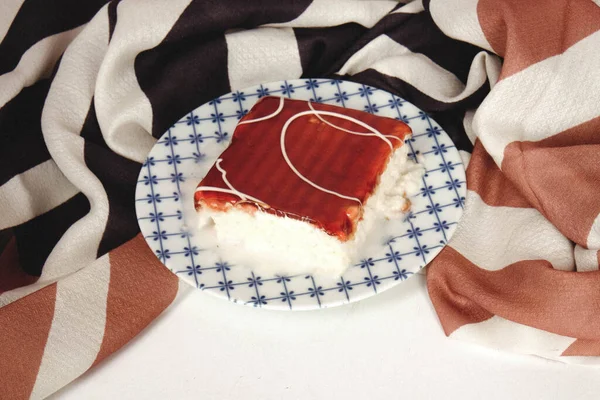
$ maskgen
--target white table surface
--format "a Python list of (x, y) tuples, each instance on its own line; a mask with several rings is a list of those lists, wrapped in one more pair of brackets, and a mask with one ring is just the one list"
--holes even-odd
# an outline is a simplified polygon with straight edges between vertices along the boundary
[(535, 357), (510, 354), (449, 339), (444, 336), (427, 294), (424, 276), (417, 275), (400, 285), (382, 294), (358, 303), (321, 311), (297, 312), (266, 311), (233, 304), (191, 289), (149, 327), (123, 349), (52, 397), (56, 399), (262, 399), (480, 399), (600, 399), (600, 369), (559, 363)]

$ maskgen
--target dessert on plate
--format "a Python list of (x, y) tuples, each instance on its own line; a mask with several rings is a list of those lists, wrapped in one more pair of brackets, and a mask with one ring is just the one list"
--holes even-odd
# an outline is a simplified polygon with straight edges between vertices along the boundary
[(237, 258), (243, 263), (260, 265), (269, 272), (282, 274), (311, 273), (339, 276), (355, 259), (359, 248), (373, 232), (377, 220), (399, 217), (411, 207), (406, 195), (420, 188), (422, 168), (409, 159), (404, 141), (412, 132), (404, 122), (355, 110), (324, 104), (267, 96), (259, 100), (237, 125), (230, 144), (198, 185), (194, 198), (196, 209), (204, 223), (213, 221), (219, 244), (229, 255), (240, 254)]

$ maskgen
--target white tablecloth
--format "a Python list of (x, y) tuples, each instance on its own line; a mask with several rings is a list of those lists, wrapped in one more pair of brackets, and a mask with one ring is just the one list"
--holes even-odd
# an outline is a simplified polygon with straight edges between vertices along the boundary
[(600, 392), (599, 370), (593, 368), (559, 363), (531, 356), (515, 355), (448, 339), (443, 334), (426, 293), (424, 276), (418, 275), (387, 292), (361, 302), (328, 310), (304, 312), (276, 312), (242, 307), (191, 289), (146, 330), (123, 349), (52, 397), (56, 399), (245, 399), (428, 399), (453, 398), (476, 399), (597, 399)]

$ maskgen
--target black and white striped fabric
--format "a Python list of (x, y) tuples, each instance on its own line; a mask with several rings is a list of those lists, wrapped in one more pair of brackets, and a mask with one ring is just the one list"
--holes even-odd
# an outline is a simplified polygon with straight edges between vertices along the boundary
[[(464, 126), (499, 75), (500, 59), (477, 46), (446, 37), (431, 17), (428, 0), (416, 0), (407, 4), (390, 1), (302, 0), (290, 1), (200, 0), (142, 1), (4, 0), (0, 7), (0, 257), (0, 311), (52, 284), (59, 283), (80, 271), (91, 270), (103, 256), (136, 237), (139, 232), (134, 211), (134, 189), (141, 163), (156, 140), (171, 124), (187, 112), (221, 94), (255, 84), (283, 79), (337, 77), (378, 87), (401, 96), (434, 116), (462, 151), (471, 152), (472, 143)], [(94, 361), (71, 361), (77, 365), (70, 373), (58, 378), (44, 370), (61, 364), (48, 364), (49, 351), (60, 352), (60, 347), (44, 347), (39, 355), (31, 386), (24, 385), (23, 397), (45, 397), (88, 369)], [(60, 292), (53, 298), (59, 311)], [(107, 297), (106, 290), (98, 288), (99, 296)], [(97, 284), (110, 285), (107, 279)]]
[(43, 2), (10, 0), (2, 22), (0, 53), (0, 124), (1, 134), (0, 203), (4, 215), (1, 228), (12, 230), (2, 235), (16, 235), (20, 246), (26, 246), (22, 267), (35, 277), (41, 274), (48, 255), (69, 227), (88, 213), (95, 218), (81, 231), (96, 236), (91, 244), (99, 256), (136, 235), (137, 227), (133, 210), (133, 185), (140, 163), (156, 138), (174, 121), (193, 108), (225, 92), (262, 82), (303, 77), (327, 77), (336, 75), (385, 89), (401, 96), (434, 115), (463, 151), (472, 148), (463, 128), (464, 112), (478, 105), (490, 89), (484, 58), (491, 57), (475, 46), (448, 38), (439, 29), (419, 1), (405, 5), (390, 1), (296, 1), (289, 3), (273, 1), (247, 2), (142, 2), (64, 1)]

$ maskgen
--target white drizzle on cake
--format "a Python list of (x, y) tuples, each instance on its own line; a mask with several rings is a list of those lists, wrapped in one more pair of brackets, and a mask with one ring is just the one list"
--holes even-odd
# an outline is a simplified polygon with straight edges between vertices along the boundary
[[(285, 122), (281, 131), (280, 140), (281, 152), (286, 162), (292, 171), (302, 180), (313, 187), (324, 192), (341, 198), (358, 202), (362, 207), (362, 201), (355, 197), (345, 195), (323, 187), (306, 178), (292, 163), (287, 153), (285, 146), (285, 139), (288, 127), (293, 121), (302, 116), (314, 115), (324, 123), (341, 131), (355, 135), (376, 137), (382, 140), (389, 146), (393, 154), (394, 148), (389, 138), (400, 139), (391, 135), (384, 135), (376, 129), (369, 125), (359, 120), (339, 113), (315, 110), (310, 101), (307, 103), (310, 110), (297, 113), (291, 117)], [(217, 191), (234, 194), (244, 200), (250, 200), (262, 205), (267, 205), (264, 202), (236, 190), (226, 178), (226, 171), (219, 166), (222, 159), (218, 159), (215, 165), (218, 170), (222, 173), (224, 183), (229, 187), (231, 191), (214, 187), (204, 186), (197, 187), (196, 191), (207, 190)], [(369, 130), (371, 132), (357, 132), (340, 127), (322, 118), (322, 115), (334, 117), (349, 121), (354, 123)], [(276, 116), (283, 110), (284, 102), (284, 98), (280, 98), (278, 108), (272, 113), (266, 116), (240, 122), (239, 125), (265, 121)]]

